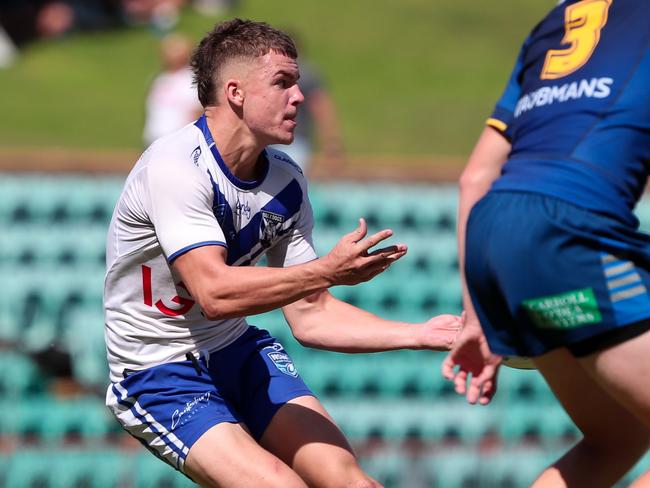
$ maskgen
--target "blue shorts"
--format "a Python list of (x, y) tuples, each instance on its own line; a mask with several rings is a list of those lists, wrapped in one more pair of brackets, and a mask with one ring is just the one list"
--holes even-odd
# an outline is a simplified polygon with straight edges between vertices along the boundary
[(123, 427), (157, 456), (181, 471), (190, 448), (210, 428), (222, 422), (244, 423), (256, 440), (260, 439), (275, 413), (287, 402), (300, 396), (314, 395), (299, 376), (291, 359), (280, 344), (266, 331), (251, 327), (231, 344), (208, 355), (204, 354), (198, 359), (168, 363), (128, 374), (123, 381), (109, 385), (106, 403)]
[(492, 191), (476, 204), (472, 210), (467, 224), (465, 270), (469, 292), (492, 351), (503, 356), (538, 356), (557, 347), (566, 347), (577, 356), (583, 356), (641, 334), (650, 328), (650, 237), (612, 218), (595, 213), (555, 198), (531, 193), (500, 191)]

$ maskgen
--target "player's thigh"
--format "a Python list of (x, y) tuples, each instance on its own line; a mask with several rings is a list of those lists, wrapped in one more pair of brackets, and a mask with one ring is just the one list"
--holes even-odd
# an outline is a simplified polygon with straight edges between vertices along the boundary
[(203, 487), (233, 487), (242, 488), (275, 487), (280, 488), (289, 487), (302, 488), (306, 486), (299, 476), (281, 460), (257, 444), (241, 424), (223, 422), (214, 426), (202, 435), (190, 449), (184, 465), (184, 472)]
[(588, 371), (602, 386), (610, 395), (614, 396), (641, 420), (650, 429), (650, 388), (647, 384), (650, 380), (650, 330), (642, 334), (628, 340), (581, 358), (580, 361)]
[(650, 445), (650, 431), (632, 413), (601, 387), (574, 356), (566, 348), (559, 348), (535, 359), (536, 365), (567, 412), (585, 437), (585, 441), (599, 449), (610, 449), (614, 455), (619, 453), (630, 458), (642, 455)]
[(320, 402), (314, 396), (302, 396), (288, 402), (276, 413), (261, 439), (261, 444), (293, 468), (311, 486), (356, 486), (380, 486), (362, 472), (347, 440)]

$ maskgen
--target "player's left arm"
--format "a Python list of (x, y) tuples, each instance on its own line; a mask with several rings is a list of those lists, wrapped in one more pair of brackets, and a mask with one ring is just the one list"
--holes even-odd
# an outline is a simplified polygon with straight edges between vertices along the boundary
[(416, 349), (449, 350), (453, 343), (460, 329), (462, 319), (453, 315), (442, 315), (435, 317), (424, 323), (409, 323), (386, 320), (336, 298), (327, 291), (321, 291), (313, 294), (286, 306), (282, 309), (295, 337), (301, 344), (309, 347), (347, 353), (362, 353), (404, 349)]
[(460, 193), (457, 230), (463, 305), (465, 312), (465, 324), (452, 350), (443, 363), (443, 376), (455, 383), (456, 392), (467, 397), (469, 403), (488, 404), (496, 391), (497, 374), (501, 359), (490, 351), (468, 292), (464, 271), (466, 225), (471, 209), (488, 191), (492, 184), (498, 177), (511, 149), (509, 141), (494, 128), (488, 126), (483, 131), (471, 155), (460, 179)]

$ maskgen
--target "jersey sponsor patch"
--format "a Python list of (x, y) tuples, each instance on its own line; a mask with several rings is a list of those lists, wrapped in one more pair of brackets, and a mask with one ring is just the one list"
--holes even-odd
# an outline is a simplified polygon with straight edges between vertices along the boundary
[(264, 349), (272, 349), (266, 354), (279, 371), (289, 376), (298, 377), (298, 372), (291, 358), (284, 350), (281, 344), (276, 343)]
[(602, 317), (592, 288), (585, 288), (559, 294), (522, 301), (522, 305), (537, 326), (544, 329), (570, 329), (600, 322)]
[(614, 82), (613, 78), (606, 77), (598, 78), (584, 79), (560, 85), (545, 86), (522, 96), (517, 103), (514, 114), (515, 119), (526, 112), (538, 107), (584, 98), (607, 98), (611, 93), (611, 86)]

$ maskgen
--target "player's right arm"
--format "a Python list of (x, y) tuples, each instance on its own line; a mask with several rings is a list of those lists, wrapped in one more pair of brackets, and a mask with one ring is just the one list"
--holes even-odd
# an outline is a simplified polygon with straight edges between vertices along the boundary
[(229, 266), (226, 262), (226, 248), (217, 245), (200, 247), (183, 254), (174, 261), (173, 266), (178, 271), (193, 297), (199, 304), (205, 316), (212, 321), (261, 313), (284, 306), (302, 298), (335, 285), (352, 285), (367, 281), (383, 271), (391, 264), (406, 253), (406, 246), (400, 244), (368, 252), (371, 248), (392, 235), (392, 231), (384, 230), (365, 238), (367, 230), (365, 221), (361, 218), (357, 229), (343, 237), (327, 255), (309, 262), (283, 268), (267, 267)]

